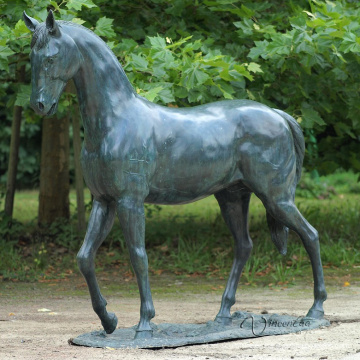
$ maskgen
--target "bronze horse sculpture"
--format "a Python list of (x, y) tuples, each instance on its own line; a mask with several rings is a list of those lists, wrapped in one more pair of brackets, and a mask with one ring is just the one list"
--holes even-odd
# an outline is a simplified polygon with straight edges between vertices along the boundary
[(33, 34), (31, 45), (32, 90), (31, 107), (40, 115), (49, 116), (55, 114), (60, 96), (68, 80), (74, 79), (83, 121), (85, 136), (81, 158), (85, 181), (94, 197), (93, 205), (85, 238), (77, 257), (79, 267), (88, 285), (93, 307), (107, 333), (112, 333), (117, 325), (117, 317), (106, 310), (107, 303), (100, 291), (95, 274), (94, 261), (97, 250), (110, 231), (116, 214), (122, 227), (137, 280), (141, 299), (140, 318), (135, 338), (147, 338), (152, 336), (150, 321), (155, 314), (148, 277), (148, 263), (144, 240), (145, 230), (144, 203), (163, 204), (182, 204), (192, 202), (214, 194), (219, 204), (224, 219), (233, 236), (235, 243), (234, 260), (216, 320), (226, 325), (231, 322), (230, 308), (235, 302), (235, 295), (241, 272), (252, 250), (252, 241), (248, 232), (248, 210), (251, 193), (255, 193), (264, 204), (272, 239), (281, 253), (286, 253), (288, 228), (295, 231), (301, 239), (311, 261), (314, 280), (314, 302), (306, 316), (320, 320), (324, 315), (323, 306), (326, 296), (320, 253), (318, 233), (301, 214), (294, 203), (296, 185), (300, 178), (305, 146), (302, 132), (296, 120), (284, 112), (249, 100), (227, 100), (189, 108), (170, 108), (154, 104), (136, 94), (117, 59), (105, 43), (94, 33), (82, 26), (66, 21), (55, 21), (52, 11), (43, 24), (24, 14), (24, 21)]

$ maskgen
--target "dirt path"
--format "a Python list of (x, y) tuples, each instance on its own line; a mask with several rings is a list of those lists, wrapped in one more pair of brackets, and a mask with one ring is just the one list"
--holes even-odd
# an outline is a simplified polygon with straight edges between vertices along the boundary
[[(100, 329), (99, 320), (93, 312), (87, 292), (80, 280), (75, 278), (74, 282), (41, 284), (0, 283), (0, 359), (26, 359), (30, 360), (51, 359), (122, 359), (126, 360), (147, 359), (161, 360), (170, 359), (302, 359), (319, 359), (324, 360), (355, 359), (360, 360), (360, 287), (352, 285), (348, 287), (335, 286), (328, 288), (329, 298), (325, 304), (326, 317), (333, 323), (327, 328), (286, 335), (242, 340), (172, 349), (152, 350), (123, 350), (101, 349), (72, 346), (68, 344), (68, 340), (83, 333)], [(153, 322), (201, 323), (213, 319), (217, 312), (221, 298), (221, 290), (209, 280), (203, 280), (202, 289), (207, 286), (212, 290), (205, 295), (188, 291), (187, 283), (173, 278), (166, 278), (160, 286), (167, 286), (170, 290), (159, 295), (155, 287), (154, 298), (157, 315)], [(296, 316), (304, 315), (311, 304), (312, 292), (299, 286), (272, 290), (267, 287), (244, 287), (238, 295), (238, 303), (234, 305), (233, 310), (245, 310), (259, 313), (264, 309), (271, 313), (284, 313)], [(128, 284), (126, 289), (121, 291), (104, 286), (104, 292), (109, 302), (108, 309), (117, 313), (120, 327), (128, 327), (137, 323), (139, 314), (139, 301), (133, 284)], [(52, 311), (43, 312), (38, 309), (47, 309)]]

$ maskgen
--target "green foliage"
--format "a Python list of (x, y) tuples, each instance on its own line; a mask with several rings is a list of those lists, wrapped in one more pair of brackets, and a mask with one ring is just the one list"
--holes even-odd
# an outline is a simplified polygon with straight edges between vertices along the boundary
[[(219, 208), (214, 198), (207, 198), (200, 202), (184, 206), (173, 206), (161, 207), (161, 212), (155, 207), (151, 213), (150, 204), (147, 212), (146, 233), (146, 245), (148, 253), (150, 270), (155, 274), (163, 271), (186, 275), (228, 276), (233, 258), (233, 240), (220, 214)], [(0, 278), (9, 279), (33, 279), (42, 276), (58, 277), (68, 269), (77, 270), (75, 256), (81, 244), (83, 234), (77, 234), (74, 222), (58, 222), (51, 226), (39, 230), (32, 222), (26, 227), (14, 221), (10, 229), (5, 218), (0, 223)], [(324, 178), (320, 176), (319, 181), (334, 187), (337, 194), (327, 199), (298, 198), (297, 203), (300, 210), (313, 226), (319, 231), (323, 264), (328, 267), (343, 267), (347, 269), (360, 263), (359, 254), (360, 238), (354, 235), (360, 233), (360, 215), (359, 196), (350, 192), (356, 178), (354, 174), (338, 173)], [(244, 269), (242, 283), (254, 284), (265, 280), (274, 283), (294, 282), (299, 274), (310, 274), (310, 265), (309, 258), (299, 238), (291, 231), (288, 246), (288, 253), (285, 257), (279, 254), (271, 241), (263, 206), (259, 200), (253, 197), (250, 210), (250, 234), (254, 243), (252, 254)], [(124, 239), (117, 221), (106, 242), (100, 247), (97, 259), (97, 267), (111, 271), (129, 272), (130, 262)], [(37, 193), (23, 194), (21, 198), (26, 208), (35, 208)]]
[[(334, 172), (337, 168), (352, 169), (356, 172), (360, 171), (360, 123), (358, 115), (360, 111), (358, 98), (360, 79), (359, 63), (360, 41), (360, 4), (354, 1), (335, 1), (295, 0), (288, 2), (277, 0), (269, 2), (229, 0), (213, 1), (171, 0), (141, 1), (119, 0), (82, 0), (46, 1), (18, 0), (0, 4), (1, 25), (0, 30), (0, 50), (1, 104), (4, 109), (0, 112), (1, 132), (8, 134), (13, 104), (23, 106), (26, 120), (37, 124), (39, 120), (28, 107), (30, 71), (28, 56), (30, 51), (30, 33), (22, 20), (23, 10), (39, 21), (45, 21), (49, 7), (53, 9), (57, 18), (82, 24), (92, 29), (108, 43), (118, 57), (137, 92), (149, 100), (172, 106), (190, 106), (223, 99), (248, 98), (285, 110), (296, 117), (304, 131), (306, 142), (305, 168), (310, 171), (316, 169), (320, 174)], [(16, 70), (22, 65), (26, 65), (26, 84), (16, 84)], [(0, 158), (5, 159), (7, 145), (1, 145)], [(6, 159), (0, 164), (0, 175), (6, 172)], [(65, 98), (59, 108), (65, 112), (68, 104)], [(39, 172), (38, 165), (34, 164), (34, 173)]]
[(344, 193), (359, 193), (360, 185), (358, 181), (358, 176), (352, 172), (336, 172), (330, 175), (320, 177), (317, 171), (307, 172), (308, 171), (303, 171), (302, 177), (298, 185), (296, 192), (296, 196), (303, 198), (324, 199), (333, 198), (336, 196), (343, 196)]
[(107, 17), (103, 17), (99, 19), (96, 24), (95, 31), (94, 31), (97, 35), (102, 36), (108, 38), (112, 38), (116, 36), (115, 32), (114, 32), (112, 27), (113, 19), (105, 18)]
[[(190, 1), (158, 1), (152, 4), (140, 2), (138, 6), (130, 6), (130, 2), (124, 0), (119, 2), (121, 9), (114, 21), (114, 28), (122, 32), (118, 55), (125, 63), (128, 72), (137, 72), (131, 79), (135, 87), (145, 96), (152, 100), (164, 103), (171, 101), (181, 106), (206, 102), (222, 98), (247, 97), (286, 110), (297, 118), (303, 127), (308, 145), (305, 166), (310, 170), (317, 168), (321, 173), (332, 172), (338, 167), (351, 168), (358, 172), (360, 167), (357, 157), (359, 150), (359, 107), (357, 98), (359, 79), (358, 47), (357, 42), (359, 35), (359, 6), (357, 2), (295, 1), (286, 3), (279, 1), (265, 2), (215, 1), (194, 2)], [(185, 45), (172, 49), (166, 49), (166, 38), (175, 43), (190, 36), (189, 42), (193, 52), (187, 54)], [(226, 57), (217, 60), (216, 66), (206, 67), (201, 58), (209, 57), (212, 62), (217, 55)], [(161, 93), (165, 91), (173, 96), (166, 97)], [(102, 8), (102, 12), (110, 15), (110, 11)], [(139, 8), (142, 26), (139, 28)], [(248, 76), (253, 69), (257, 72)], [(185, 60), (189, 55), (191, 62)]]
[[(279, 107), (288, 109), (287, 111), (295, 115), (304, 129), (312, 129), (311, 133), (305, 131), (310, 146), (307, 151), (314, 152), (313, 139), (317, 144), (317, 156), (304, 159), (307, 168), (316, 168), (321, 172), (332, 172), (336, 167), (351, 168), (359, 172), (360, 167), (355, 154), (359, 152), (360, 123), (358, 119), (359, 106), (356, 100), (359, 87), (359, 45), (360, 25), (359, 18), (360, 8), (358, 3), (341, 1), (335, 2), (312, 1), (308, 10), (297, 6), (289, 20), (286, 31), (279, 32), (272, 26), (267, 25), (260, 19), (247, 24), (251, 31), (254, 41), (248, 54), (251, 59), (261, 64), (263, 70), (260, 91), (255, 97), (259, 100), (263, 97), (272, 101)], [(240, 36), (246, 36), (245, 32), (238, 32)], [(269, 77), (269, 72), (275, 75)]]
[[(33, 187), (38, 185), (40, 157), (41, 133), (40, 119), (29, 107), (30, 91), (30, 64), (29, 59), (31, 35), (21, 17), (24, 10), (31, 16), (41, 22), (46, 19), (50, 2), (46, 0), (35, 1), (27, 0), (0, 2), (0, 13), (2, 21), (0, 28), (0, 77), (1, 81), (0, 90), (0, 120), (1, 124), (0, 131), (0, 182), (5, 184), (10, 142), (13, 105), (23, 106), (23, 117), (26, 121), (22, 121), (17, 180), (18, 187)], [(90, 0), (78, 1), (71, 0), (62, 2), (61, 8), (53, 0), (50, 7), (56, 9), (64, 19), (71, 20), (78, 15), (73, 9), (80, 10), (83, 5), (88, 7), (95, 6)], [(18, 83), (17, 72), (24, 65), (26, 72), (25, 84)]]
[(182, 106), (187, 106), (192, 103), (198, 104), (223, 99), (242, 98), (245, 94), (245, 78), (252, 79), (250, 71), (254, 73), (262, 71), (254, 63), (238, 65), (234, 58), (223, 54), (219, 51), (212, 51), (208, 46), (212, 41), (206, 41), (194, 40), (189, 37), (174, 42), (168, 37), (155, 36), (147, 38), (142, 46), (134, 46), (134, 42), (124, 40), (113, 50), (120, 56), (125, 52), (129, 52), (124, 57), (125, 64), (124, 68), (133, 84), (135, 84), (137, 92), (151, 101), (159, 102), (166, 104), (173, 102)]

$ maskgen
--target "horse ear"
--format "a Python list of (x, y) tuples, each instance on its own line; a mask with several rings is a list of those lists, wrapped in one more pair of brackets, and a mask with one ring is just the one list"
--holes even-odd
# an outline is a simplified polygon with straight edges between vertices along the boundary
[(49, 12), (46, 21), (46, 27), (51, 35), (54, 36), (60, 36), (60, 30), (56, 21), (55, 20), (52, 10), (49, 10)]
[(25, 23), (25, 24), (30, 31), (34, 32), (39, 23), (38, 21), (33, 18), (29, 17), (24, 10), (23, 15), (23, 19)]

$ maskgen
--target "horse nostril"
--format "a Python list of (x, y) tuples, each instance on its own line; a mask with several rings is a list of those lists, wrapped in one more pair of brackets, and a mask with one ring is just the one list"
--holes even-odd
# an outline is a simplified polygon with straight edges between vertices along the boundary
[(40, 102), (38, 102), (38, 107), (40, 111), (43, 111), (44, 109), (44, 105)]

